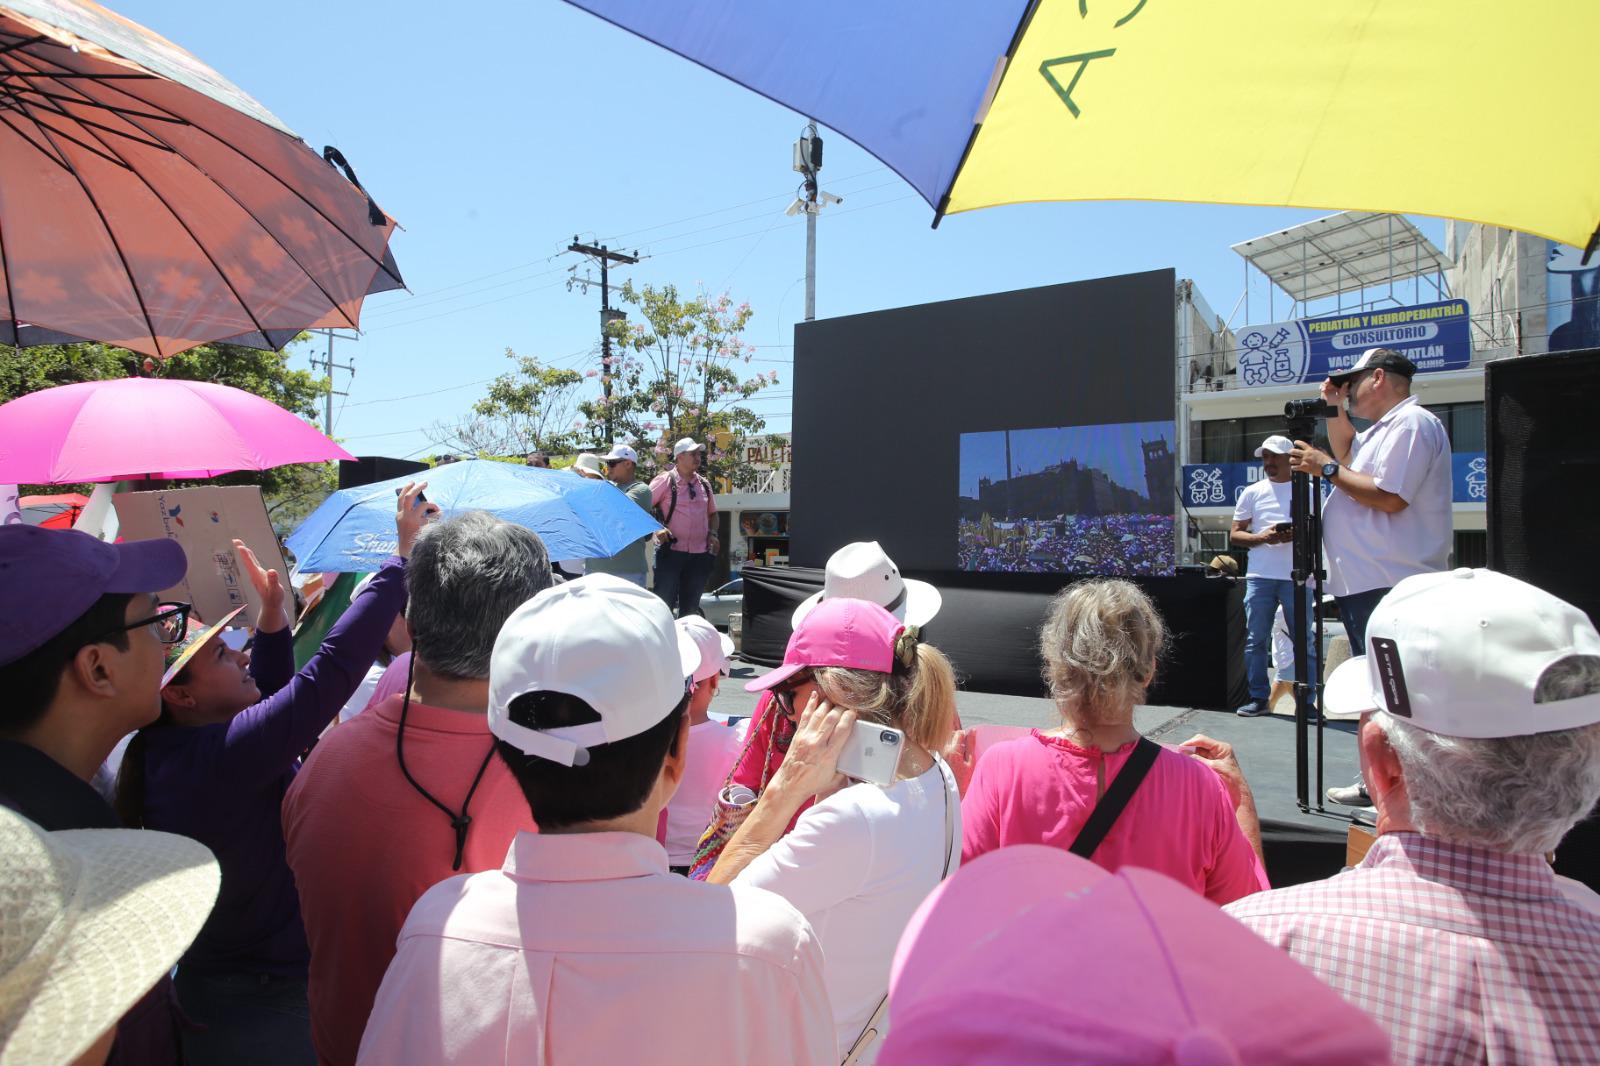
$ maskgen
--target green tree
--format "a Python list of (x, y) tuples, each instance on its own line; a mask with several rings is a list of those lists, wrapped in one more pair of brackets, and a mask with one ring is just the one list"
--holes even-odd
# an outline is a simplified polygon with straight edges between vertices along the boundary
[[(682, 296), (674, 285), (637, 287), (629, 280), (617, 295), (637, 309), (642, 321), (615, 320), (606, 326), (617, 352), (600, 376), (602, 387), (609, 382), (611, 391), (579, 405), (591, 431), (601, 434), (609, 420), (616, 441), (638, 441), (645, 475), (662, 468), (670, 461), (670, 442), (685, 436), (712, 443), (720, 433), (736, 441), (756, 436), (766, 425), (762, 417), (741, 402), (778, 381), (778, 373), (744, 375), (756, 348), (744, 342), (741, 335), (754, 313), (747, 302), (735, 306), (729, 294)], [(718, 451), (714, 446), (708, 450), (709, 474), (740, 484), (745, 474), (739, 448)]]
[[(299, 416), (315, 422), (327, 382), (303, 370), (289, 369), (287, 352), (263, 351), (235, 344), (217, 343), (202, 346), (150, 365), (150, 376), (221, 383), (258, 395)], [(0, 403), (55, 385), (135, 376), (144, 364), (143, 356), (125, 349), (94, 343), (0, 349)], [(260, 485), (274, 524), (282, 531), (292, 528), (337, 485), (336, 466), (331, 463), (276, 467), (265, 471), (243, 471), (189, 484)], [(23, 492), (89, 491), (91, 486), (23, 486)], [(184, 427), (145, 427), (141, 431), (182, 433)]]
[(575, 416), (583, 376), (576, 371), (549, 366), (532, 356), (521, 356), (508, 347), (505, 354), (517, 369), (498, 376), (467, 417), (456, 423), (437, 423), (426, 432), (433, 442), (455, 453), (476, 457), (520, 457), (538, 450), (554, 455), (572, 451), (577, 443)]

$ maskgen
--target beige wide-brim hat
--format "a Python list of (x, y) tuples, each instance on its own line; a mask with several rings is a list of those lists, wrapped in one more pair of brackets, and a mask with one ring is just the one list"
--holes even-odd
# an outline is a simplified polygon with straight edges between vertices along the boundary
[(942, 597), (937, 588), (925, 582), (902, 578), (897, 567), (877, 542), (855, 542), (841, 547), (826, 563), (824, 589), (801, 602), (792, 615), (792, 627), (797, 628), (814, 607), (825, 599), (860, 599), (882, 606), (906, 625), (924, 626), (937, 614), (942, 604)]
[(173, 966), (195, 938), (215, 902), (220, 880), (218, 864), (206, 847), (188, 838), (147, 830), (96, 829), (47, 832), (8, 809), (0, 808), (0, 1065), (71, 1062), (91, 1047)]

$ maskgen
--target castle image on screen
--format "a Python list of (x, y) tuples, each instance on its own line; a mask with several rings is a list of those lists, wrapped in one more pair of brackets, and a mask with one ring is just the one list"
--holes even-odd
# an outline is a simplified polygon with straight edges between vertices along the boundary
[(960, 439), (958, 566), (965, 571), (1056, 572), (1104, 575), (1171, 575), (1176, 563), (1174, 520), (1175, 482), (1172, 421), (1003, 430), (963, 434)]

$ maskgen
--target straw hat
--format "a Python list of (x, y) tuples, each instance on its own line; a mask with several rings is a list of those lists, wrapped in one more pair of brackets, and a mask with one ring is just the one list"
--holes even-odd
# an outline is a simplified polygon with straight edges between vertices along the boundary
[(209, 849), (185, 837), (145, 830), (74, 830), (49, 833), (8, 809), (0, 808), (0, 1064), (72, 1061), (94, 1044), (175, 964), (197, 934), (215, 902), (219, 885), (219, 868)]
[(217, 622), (203, 629), (195, 629), (193, 621), (183, 640), (166, 647), (165, 666), (160, 685), (162, 689), (168, 686), (198, 652), (213, 638), (223, 631), (244, 609), (242, 605), (232, 610)]

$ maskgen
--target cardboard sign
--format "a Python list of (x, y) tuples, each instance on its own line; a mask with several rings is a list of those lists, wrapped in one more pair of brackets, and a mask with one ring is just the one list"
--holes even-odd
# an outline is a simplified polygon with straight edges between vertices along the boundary
[(163, 598), (190, 602), (201, 619), (211, 623), (242, 604), (249, 607), (241, 618), (253, 624), (262, 604), (242, 567), (231, 542), (236, 538), (247, 544), (265, 569), (275, 569), (286, 582), (288, 569), (266, 511), (258, 486), (221, 487), (206, 486), (180, 489), (121, 493), (115, 495), (115, 507), (120, 523), (120, 536), (126, 540), (166, 538), (175, 540), (185, 549), (189, 569), (183, 582), (162, 594)]

